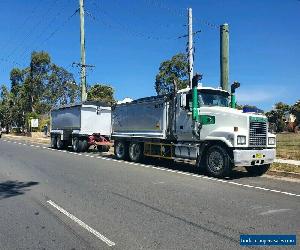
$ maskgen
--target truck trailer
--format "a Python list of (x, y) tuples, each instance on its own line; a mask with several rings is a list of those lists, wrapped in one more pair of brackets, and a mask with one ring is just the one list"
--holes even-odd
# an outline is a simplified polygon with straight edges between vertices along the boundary
[(131, 102), (115, 105), (112, 109), (112, 138), (114, 142), (114, 150), (116, 158), (129, 160), (135, 162), (141, 161), (143, 157), (153, 157), (173, 160), (178, 159), (184, 159), (195, 160), (197, 166), (215, 177), (223, 177), (229, 175), (233, 168), (240, 166), (246, 167), (247, 171), (255, 175), (261, 175), (268, 170), (275, 157), (276, 140), (275, 135), (268, 132), (268, 124), (267, 119), (264, 115), (256, 113), (248, 113), (235, 109), (235, 100), (234, 91), (236, 83), (232, 85), (232, 96), (228, 92), (218, 88), (203, 87), (197, 84), (190, 88), (183, 89), (167, 95), (142, 98)]
[(101, 151), (108, 151), (110, 146), (111, 126), (111, 109), (110, 105), (100, 102), (83, 102), (85, 103), (71, 105), (67, 105), (51, 110), (51, 129), (50, 133), (51, 137), (51, 147), (53, 148), (62, 149), (72, 145), (73, 150), (77, 152), (82, 152), (87, 150), (92, 145), (96, 147)]

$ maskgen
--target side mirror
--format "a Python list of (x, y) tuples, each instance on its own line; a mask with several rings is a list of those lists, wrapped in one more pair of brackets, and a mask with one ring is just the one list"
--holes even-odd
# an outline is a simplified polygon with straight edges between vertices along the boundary
[(235, 90), (240, 87), (240, 83), (236, 81), (234, 81), (234, 82), (231, 86), (231, 93), (235, 93)]
[(185, 108), (186, 107), (187, 97), (186, 99), (186, 94), (181, 94), (180, 99), (180, 107)]

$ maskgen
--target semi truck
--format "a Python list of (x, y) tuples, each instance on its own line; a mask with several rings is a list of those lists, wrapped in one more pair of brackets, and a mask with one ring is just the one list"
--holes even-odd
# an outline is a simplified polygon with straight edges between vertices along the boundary
[(233, 168), (241, 166), (245, 167), (247, 171), (254, 175), (261, 175), (267, 171), (275, 158), (276, 139), (274, 134), (268, 133), (268, 124), (266, 116), (256, 113), (247, 113), (236, 109), (235, 90), (239, 85), (236, 81), (231, 87), (231, 94), (219, 88), (203, 87), (198, 84), (198, 80), (194, 77), (192, 86), (166, 95), (142, 98), (131, 102), (115, 105), (112, 109), (112, 138), (114, 142), (114, 151), (116, 158), (135, 162), (139, 162), (145, 157), (152, 157), (171, 160), (178, 159), (186, 159), (193, 160), (199, 168), (208, 172), (213, 177), (223, 177), (229, 175)]
[(63, 149), (71, 145), (75, 152), (82, 152), (87, 151), (90, 146), (97, 147), (99, 151), (108, 151), (110, 146), (111, 126), (111, 106), (102, 102), (93, 102), (84, 102), (79, 104), (67, 105), (51, 110), (51, 129), (50, 133), (51, 137), (51, 148)]

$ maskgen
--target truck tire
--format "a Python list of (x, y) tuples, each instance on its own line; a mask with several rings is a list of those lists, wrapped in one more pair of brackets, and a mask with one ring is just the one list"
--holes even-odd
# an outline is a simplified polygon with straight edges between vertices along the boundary
[(231, 173), (232, 169), (229, 155), (225, 148), (221, 146), (217, 145), (214, 145), (208, 148), (206, 155), (206, 169), (208, 173), (212, 176), (219, 178), (227, 176)]
[(62, 150), (64, 147), (64, 142), (62, 141), (60, 136), (57, 136), (56, 139), (56, 147), (58, 150)]
[(245, 167), (248, 173), (252, 175), (253, 176), (260, 176), (264, 174), (269, 170), (270, 166), (270, 164), (267, 164), (263, 165), (249, 166)]
[(122, 160), (124, 160), (128, 158), (128, 147), (125, 141), (116, 141), (114, 145), (114, 153), (117, 159)]
[(82, 139), (81, 141), (80, 139), (81, 143), (79, 143), (80, 147), (80, 151), (82, 152), (86, 152), (87, 151), (89, 147), (88, 142), (86, 139)]
[(81, 144), (78, 138), (76, 136), (73, 140), (72, 147), (74, 152), (80, 152), (80, 148), (81, 148), (80, 144)]
[(135, 142), (131, 142), (129, 146), (129, 150), (128, 152), (130, 161), (135, 162), (140, 162), (142, 160), (143, 156), (143, 150), (142, 143)]
[(55, 135), (51, 135), (51, 148), (56, 149), (57, 145), (57, 137)]

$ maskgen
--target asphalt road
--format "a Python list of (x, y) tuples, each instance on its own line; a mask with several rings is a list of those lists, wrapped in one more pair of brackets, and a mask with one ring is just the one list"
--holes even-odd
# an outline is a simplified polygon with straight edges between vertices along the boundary
[(0, 249), (240, 249), (239, 240), (240, 234), (297, 234), (299, 242), (300, 229), (300, 183), (285, 181), (262, 177), (250, 177), (245, 173), (235, 173), (231, 179), (221, 180), (210, 178), (197, 172), (193, 167), (185, 164), (154, 163), (136, 164), (116, 160), (103, 156), (98, 153), (76, 154), (72, 152), (52, 150), (43, 145), (9, 141), (0, 139)]

